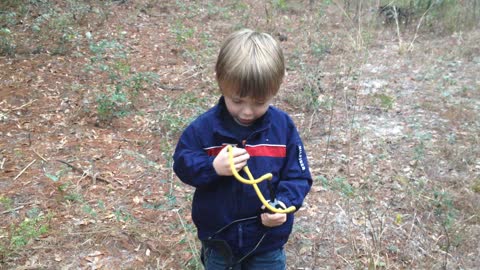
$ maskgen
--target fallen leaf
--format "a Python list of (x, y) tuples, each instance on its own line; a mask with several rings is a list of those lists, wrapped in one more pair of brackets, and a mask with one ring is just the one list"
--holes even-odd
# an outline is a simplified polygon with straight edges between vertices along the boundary
[(62, 260), (61, 255), (59, 254), (54, 254), (54, 260), (57, 262), (61, 262)]
[(143, 202), (143, 198), (137, 196), (136, 195), (133, 199), (134, 204), (137, 205), (142, 202)]
[(87, 255), (89, 257), (96, 257), (104, 254), (100, 251), (95, 251)]

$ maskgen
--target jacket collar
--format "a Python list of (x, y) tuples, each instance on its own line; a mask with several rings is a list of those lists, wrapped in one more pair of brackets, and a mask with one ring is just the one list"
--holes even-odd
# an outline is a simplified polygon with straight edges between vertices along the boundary
[[(222, 95), (219, 100), (215, 108), (215, 114), (216, 120), (214, 124), (214, 133), (224, 136), (236, 139), (236, 140), (240, 140), (237, 135), (231, 132), (231, 130), (227, 129), (225, 125), (226, 121), (234, 121), (233, 117), (229, 113), (225, 103), (225, 99), (223, 95)], [(272, 108), (270, 106), (265, 114), (254, 123), (252, 127), (252, 134), (257, 133), (270, 128), (271, 124), (271, 112)]]

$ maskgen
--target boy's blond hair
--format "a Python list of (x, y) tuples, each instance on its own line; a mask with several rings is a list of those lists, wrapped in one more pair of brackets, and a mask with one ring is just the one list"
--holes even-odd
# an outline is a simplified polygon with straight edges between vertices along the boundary
[(251, 97), (257, 99), (262, 99), (276, 95), (279, 89), (285, 74), (285, 68), (283, 52), (278, 42), (269, 34), (257, 32), (249, 29), (242, 29), (231, 34), (227, 37), (219, 53), (215, 69), (217, 82), (223, 95), (238, 95), (241, 97)]

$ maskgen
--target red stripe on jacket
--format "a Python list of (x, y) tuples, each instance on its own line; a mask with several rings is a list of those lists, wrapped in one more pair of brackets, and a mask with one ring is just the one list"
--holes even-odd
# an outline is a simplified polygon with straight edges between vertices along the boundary
[[(250, 156), (275, 157), (282, 157), (280, 158), (286, 157), (286, 146), (284, 145), (275, 145), (261, 144), (259, 145), (246, 145), (244, 148), (246, 149)], [(221, 145), (223, 146), (219, 146), (207, 148), (205, 150), (209, 156), (217, 156), (219, 153), (226, 145)]]

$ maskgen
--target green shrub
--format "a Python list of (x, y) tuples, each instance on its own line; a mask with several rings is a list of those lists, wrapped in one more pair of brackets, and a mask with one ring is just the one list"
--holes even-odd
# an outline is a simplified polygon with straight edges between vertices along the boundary
[(15, 52), (15, 43), (12, 37), (10, 29), (6, 28), (0, 28), (0, 55), (5, 56), (9, 55), (13, 55)]
[(96, 99), (97, 105), (97, 113), (99, 120), (104, 121), (110, 121), (116, 117), (122, 117), (128, 115), (130, 102), (127, 96), (120, 88), (117, 88), (113, 91), (110, 90), (105, 93), (100, 93)]
[(91, 53), (90, 62), (86, 67), (85, 71), (93, 75), (103, 76), (109, 79), (99, 86), (101, 92), (97, 95), (96, 102), (96, 107), (97, 115), (100, 121), (109, 122), (117, 117), (123, 117), (129, 114), (133, 110), (135, 99), (140, 91), (149, 87), (158, 80), (158, 74), (150, 72), (132, 72), (127, 56), (127, 52), (124, 46), (118, 40), (101, 40), (95, 43), (90, 32), (86, 35), (89, 40), (89, 49)]
[(12, 225), (12, 235), (10, 240), (10, 244), (13, 249), (20, 248), (28, 244), (30, 240), (37, 238), (49, 232), (48, 220), (51, 218), (49, 216), (45, 217), (46, 216), (37, 216), (32, 218), (26, 218), (17, 226)]
[(174, 27), (171, 31), (174, 35), (175, 34), (176, 39), (179, 44), (183, 44), (187, 42), (186, 41), (192, 38), (194, 34), (194, 29), (192, 28), (186, 27), (181, 21), (177, 21)]

